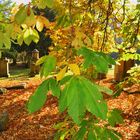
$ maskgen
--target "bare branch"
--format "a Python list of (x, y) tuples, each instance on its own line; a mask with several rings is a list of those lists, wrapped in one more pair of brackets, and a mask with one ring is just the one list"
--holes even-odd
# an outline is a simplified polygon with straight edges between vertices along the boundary
[(106, 17), (105, 21), (106, 21), (104, 30), (103, 43), (102, 41), (101, 51), (103, 51), (103, 47), (105, 46), (105, 42), (107, 39), (107, 29), (109, 22), (109, 17), (112, 12), (112, 5), (111, 0), (108, 0), (108, 8), (106, 13)]

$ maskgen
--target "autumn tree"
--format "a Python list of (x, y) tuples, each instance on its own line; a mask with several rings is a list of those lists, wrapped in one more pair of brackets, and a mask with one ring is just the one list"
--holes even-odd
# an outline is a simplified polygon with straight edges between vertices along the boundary
[(8, 29), (8, 24), (12, 23), (11, 22), (9, 18), (11, 15), (11, 10), (14, 6), (14, 4), (12, 4), (11, 0), (6, 0), (8, 1), (0, 1), (0, 34), (1, 38), (0, 43), (0, 58), (1, 56), (1, 52), (6, 50), (10, 48), (11, 44), (9, 36), (7, 39), (7, 37), (5, 37), (10, 35), (9, 34), (7, 31)]
[[(27, 106), (30, 113), (37, 111), (45, 104), (47, 97), (46, 95), (50, 89), (52, 91), (52, 95), (58, 97), (58, 107), (60, 112), (67, 112), (68, 117), (62, 123), (57, 126), (58, 132), (56, 139), (62, 138), (65, 139), (89, 139), (87, 140), (96, 139), (114, 139), (112, 140), (120, 139), (120, 135), (111, 128), (116, 124), (122, 122), (122, 118), (119, 111), (115, 109), (113, 110), (108, 110), (107, 104), (103, 97), (102, 93), (105, 93), (111, 96), (114, 93), (109, 89), (98, 84), (93, 79), (91, 82), (91, 77), (86, 76), (89, 73), (107, 73), (109, 64), (115, 65), (115, 61), (106, 54), (113, 51), (120, 51), (120, 59), (139, 59), (139, 55), (135, 55), (132, 51), (135, 52), (139, 46), (139, 8), (140, 8), (139, 4), (134, 5), (127, 0), (59, 0), (32, 0), (32, 2), (27, 5), (21, 5), (15, 8), (11, 11), (12, 13), (8, 22), (2, 21), (0, 25), (4, 26), (4, 30), (0, 30), (0, 34), (4, 40), (0, 40), (0, 49), (4, 46), (10, 48), (10, 40), (16, 39), (18, 44), (24, 43), (29, 45), (33, 42), (37, 43), (39, 40), (39, 33), (45, 28), (47, 28), (45, 35), (50, 35), (53, 41), (52, 46), (48, 49), (50, 50), (49, 55), (43, 57), (38, 60), (36, 65), (42, 64), (40, 75), (44, 80), (30, 98)], [(47, 7), (55, 10), (57, 14), (56, 19), (53, 23), (49, 22), (43, 15), (36, 15), (32, 9), (32, 7), (37, 7), (40, 9), (44, 9)], [(101, 121), (105, 121), (101, 127), (100, 123)], [(121, 38), (121, 42), (115, 41)]]
[[(31, 42), (31, 45), (30, 43), (29, 48), (25, 43), (21, 44), (21, 46), (17, 44), (13, 45), (13, 48), (17, 50), (19, 52), (25, 51), (30, 54), (31, 54), (31, 53), (34, 49), (38, 49), (40, 53), (40, 57), (41, 56), (48, 54), (48, 48), (51, 44), (52, 42), (51, 38), (49, 37), (50, 36), (45, 34), (47, 29), (48, 28), (44, 28), (40, 33), (39, 31), (39, 36), (40, 38), (38, 42), (37, 43)], [(50, 9), (46, 7), (45, 9), (39, 9), (36, 7), (34, 7), (32, 8), (34, 13), (37, 15), (42, 15), (47, 18), (50, 22), (53, 22), (55, 19), (55, 11)]]

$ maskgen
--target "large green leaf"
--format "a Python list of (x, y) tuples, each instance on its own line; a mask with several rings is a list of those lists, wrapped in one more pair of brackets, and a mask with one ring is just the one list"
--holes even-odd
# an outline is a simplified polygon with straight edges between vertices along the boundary
[(98, 85), (96, 85), (100, 92), (101, 92), (105, 93), (109, 95), (113, 95), (113, 91), (107, 87)]
[(94, 138), (95, 136), (95, 140), (119, 140), (121, 137), (121, 135), (113, 130), (109, 129), (105, 127), (94, 126), (92, 130), (90, 130), (90, 133), (92, 133), (88, 136), (92, 136)]
[(60, 93), (59, 104), (59, 111), (62, 112), (68, 107), (67, 102), (67, 88), (69, 87), (65, 87), (62, 93)]
[(40, 109), (45, 103), (47, 98), (47, 94), (49, 90), (51, 90), (53, 95), (59, 97), (60, 93), (60, 88), (56, 80), (52, 78), (50, 78), (42, 82), (33, 94), (29, 99), (29, 101), (27, 105), (28, 109), (29, 112), (32, 113)]
[(29, 99), (29, 101), (27, 105), (28, 110), (31, 114), (32, 113), (39, 110), (45, 103), (47, 98), (47, 93), (49, 89), (49, 80), (46, 80), (40, 85), (39, 86), (37, 89)]
[(56, 64), (56, 58), (53, 56), (49, 55), (46, 60), (43, 64), (43, 65), (40, 72), (40, 76), (43, 77), (43, 76), (46, 77), (53, 71), (55, 70)]
[(107, 73), (108, 69), (108, 65), (111, 63), (112, 64), (114, 62), (110, 57), (105, 55), (105, 54), (93, 51), (85, 47), (84, 47), (80, 49), (79, 48), (78, 53), (79, 55), (83, 55), (84, 59), (84, 63), (83, 65), (85, 69), (91, 66), (92, 65), (94, 65), (96, 67), (97, 71), (98, 72), (103, 73)]
[(39, 65), (43, 63), (47, 60), (48, 56), (46, 54), (45, 56), (42, 56), (41, 59), (40, 57), (38, 61), (37, 59), (36, 65)]
[(98, 140), (95, 135), (95, 132), (92, 130), (90, 130), (88, 134), (88, 140)]
[(10, 49), (11, 45), (11, 41), (9, 36), (5, 33), (3, 36), (3, 43), (5, 47), (5, 49)]
[(120, 140), (122, 136), (118, 133), (112, 130), (108, 130), (108, 137), (112, 140)]
[(78, 132), (77, 132), (73, 135), (72, 140), (80, 140), (78, 139), (83, 140), (85, 136), (87, 131), (88, 121), (89, 120), (84, 120), (86, 119), (82, 120), (82, 122), (80, 124)]
[(103, 127), (98, 126), (98, 123), (97, 126), (95, 122), (93, 125), (93, 121), (91, 122), (90, 120), (89, 122), (84, 124), (85, 125), (80, 125), (79, 131), (77, 133), (74, 137), (74, 140), (84, 140), (87, 136), (87, 140), (119, 140), (121, 137), (121, 135), (113, 130), (112, 129), (108, 129), (108, 128), (104, 126), (105, 127), (101, 126)]
[(123, 123), (123, 119), (121, 115), (120, 116), (120, 111), (116, 109), (113, 109), (115, 110), (111, 110), (113, 111), (109, 113), (108, 117), (108, 121), (110, 125), (114, 127), (115, 125), (116, 124)]
[(121, 137), (119, 133), (117, 133), (113, 130), (105, 128), (99, 128), (102, 130), (99, 132), (102, 132), (98, 134), (98, 137), (102, 139), (100, 140), (120, 140)]
[(110, 64), (115, 65), (116, 63), (116, 61), (110, 56), (102, 52), (98, 52), (99, 55), (103, 56), (104, 59)]
[(83, 127), (81, 127), (77, 133), (75, 137), (76, 140), (84, 140), (85, 135), (87, 130), (85, 126)]
[(92, 64), (96, 66), (97, 71), (103, 73), (107, 73), (108, 69), (108, 63), (104, 58), (103, 56), (102, 58), (102, 56), (95, 53), (94, 58), (92, 58)]
[(81, 121), (82, 116), (83, 117), (86, 110), (90, 112), (97, 117), (99, 117), (102, 119), (106, 119), (107, 109), (107, 104), (103, 100), (102, 95), (98, 89), (97, 86), (92, 83), (87, 79), (84, 78), (80, 76), (76, 76), (76, 77), (71, 78), (65, 87), (60, 96), (59, 104), (59, 108), (61, 112), (65, 110), (67, 107), (69, 115), (73, 118), (74, 122), (76, 122), (78, 125)]
[(94, 57), (93, 51), (90, 50), (84, 47), (78, 50), (78, 55), (83, 55), (84, 57), (84, 64), (83, 65), (85, 69), (92, 65), (92, 61), (94, 60), (92, 60)]
[[(106, 119), (107, 115), (107, 105), (105, 101), (103, 100), (103, 96), (99, 90), (96, 86), (97, 85), (95, 85), (87, 79), (83, 78), (80, 80), (82, 80), (81, 83), (81, 87), (80, 87), (86, 95), (86, 98), (85, 96), (87, 110), (98, 117), (100, 117), (102, 119)], [(82, 88), (83, 86), (83, 90)]]
[[(73, 78), (75, 79), (71, 80), (70, 84), (67, 89), (67, 99), (68, 111), (69, 115), (73, 118), (75, 122), (80, 123), (80, 117), (81, 119), (85, 111), (84, 100), (83, 96), (85, 96), (79, 91), (80, 89), (80, 82), (78, 78)], [(66, 93), (61, 93), (64, 94)]]
[(59, 86), (57, 81), (54, 79), (50, 79), (49, 84), (49, 88), (52, 92), (53, 95), (57, 97), (61, 96), (60, 95), (60, 86)]
[(10, 49), (11, 45), (11, 41), (10, 38), (9, 33), (6, 33), (0, 32), (0, 49)]
[(59, 104), (60, 108), (59, 106), (61, 112), (65, 110), (67, 106), (68, 108), (68, 112), (69, 114), (73, 119), (76, 123), (80, 123), (80, 119), (79, 119), (83, 114), (85, 110), (84, 103), (84, 95), (81, 95), (83, 94), (79, 92), (79, 79), (77, 78), (73, 78), (69, 81), (71, 82), (66, 86), (62, 92), (61, 96), (60, 97)]
[(72, 75), (69, 75), (65, 76), (62, 80), (61, 78), (60, 85), (63, 85), (67, 83), (68, 81), (69, 83), (69, 81), (72, 77)]

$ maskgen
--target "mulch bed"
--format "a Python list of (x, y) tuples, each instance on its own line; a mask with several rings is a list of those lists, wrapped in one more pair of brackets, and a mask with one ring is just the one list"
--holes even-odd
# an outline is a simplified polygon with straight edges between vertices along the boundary
[[(57, 99), (50, 94), (48, 94), (48, 98), (46, 103), (44, 107), (39, 111), (33, 114), (28, 113), (26, 108), (26, 104), (30, 96), (41, 82), (42, 81), (36, 78), (33, 78), (25, 80), (21, 81), (27, 83), (27, 89), (9, 90), (6, 94), (0, 95), (0, 112), (1, 112), (5, 109), (8, 111), (10, 120), (6, 131), (1, 132), (0, 136), (0, 140), (53, 140), (53, 135), (54, 137), (55, 130), (53, 126), (62, 119), (60, 114), (58, 112), (57, 104)], [(123, 111), (124, 123), (116, 126), (116, 130), (120, 132), (123, 136), (123, 140), (139, 140), (140, 138), (140, 95), (138, 94), (128, 94), (124, 92), (122, 92), (120, 96), (116, 98), (108, 98), (107, 100), (109, 108), (110, 109), (117, 108)], [(1, 80), (0, 82), (0, 86), (3, 87), (17, 84), (20, 81), (14, 80)], [(111, 80), (106, 79), (101, 82), (101, 84), (106, 85), (109, 87), (113, 87), (112, 86)]]

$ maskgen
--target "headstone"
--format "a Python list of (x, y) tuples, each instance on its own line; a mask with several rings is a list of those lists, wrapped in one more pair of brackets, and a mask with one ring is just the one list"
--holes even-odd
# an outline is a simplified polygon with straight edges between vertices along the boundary
[(4, 112), (0, 113), (0, 132), (6, 130), (9, 119), (9, 116), (7, 111), (2, 111)]
[(1, 58), (0, 61), (0, 77), (9, 77), (10, 76), (9, 71), (9, 60), (6, 58)]
[(30, 76), (36, 76), (34, 75), (39, 74), (40, 66), (36, 66), (36, 63), (39, 58), (39, 51), (36, 49), (35, 48), (32, 52), (32, 56), (30, 64)]
[(20, 83), (22, 84), (14, 85), (9, 87), (5, 87), (5, 89), (9, 90), (16, 89), (26, 89), (27, 88), (27, 84), (25, 83)]
[(5, 88), (0, 88), (0, 94), (3, 94), (7, 92), (7, 89)]

